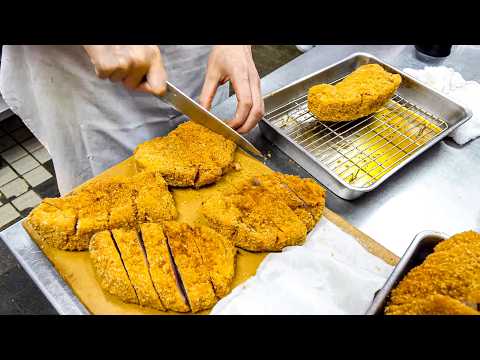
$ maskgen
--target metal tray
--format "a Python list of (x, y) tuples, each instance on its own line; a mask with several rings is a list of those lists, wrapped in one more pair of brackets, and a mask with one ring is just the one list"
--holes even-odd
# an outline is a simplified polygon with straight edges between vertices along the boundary
[(415, 236), (413, 241), (395, 268), (383, 287), (376, 293), (371, 305), (365, 315), (383, 315), (386, 304), (390, 293), (408, 272), (413, 268), (423, 263), (427, 256), (432, 253), (435, 246), (440, 242), (448, 238), (448, 235), (439, 232), (429, 231), (423, 231)]
[[(363, 53), (355, 53), (347, 58), (269, 94), (264, 98), (266, 114), (259, 125), (262, 134), (281, 149), (321, 183), (341, 198), (352, 200), (376, 188), (401, 168), (446, 136), (473, 116), (471, 111), (435, 90), (419, 82), (405, 73), (369, 54)], [(359, 67), (369, 63), (381, 64), (388, 71), (402, 75), (402, 82), (397, 92), (385, 106), (374, 114), (355, 121), (345, 122), (317, 121), (307, 108), (307, 92), (311, 86), (321, 83), (336, 83)]]

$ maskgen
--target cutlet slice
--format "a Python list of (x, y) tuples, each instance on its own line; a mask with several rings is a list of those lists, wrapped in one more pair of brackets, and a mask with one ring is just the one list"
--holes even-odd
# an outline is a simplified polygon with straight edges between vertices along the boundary
[(227, 238), (221, 235), (210, 228), (205, 226), (200, 226), (193, 228), (195, 235), (194, 239), (202, 257), (203, 261), (209, 272), (210, 279), (217, 297), (222, 298), (230, 292), (233, 279), (235, 272), (235, 265), (236, 249), (233, 243)]
[(78, 211), (78, 215), (77, 230), (76, 235), (88, 248), (89, 241), (93, 234), (100, 231), (108, 229), (109, 224), (108, 220), (109, 218), (108, 211), (104, 209), (100, 206), (94, 204), (88, 207), (83, 208)]
[(164, 231), (176, 266), (180, 275), (181, 280), (185, 289), (192, 312), (196, 312), (211, 308), (216, 302), (215, 294), (211, 284), (208, 269), (204, 263), (195, 242), (193, 229), (188, 224), (172, 221), (164, 223)]
[(385, 312), (386, 315), (476, 315), (480, 315), (480, 312), (477, 311), (458, 300), (455, 299), (448, 296), (436, 294), (423, 299), (424, 298), (413, 299), (410, 301), (401, 305), (393, 305), (386, 307)]
[(158, 222), (175, 219), (178, 215), (172, 194), (169, 192), (168, 187), (163, 177), (157, 174), (144, 172), (137, 175), (135, 179), (134, 187), (136, 191), (135, 204), (137, 211), (137, 219), (139, 223), (148, 222)]
[(156, 290), (160, 297), (162, 303), (166, 309), (181, 312), (186, 312), (190, 311), (186, 299), (182, 293), (180, 281), (176, 278), (174, 266), (169, 251), (166, 238), (163, 232), (163, 228), (160, 224), (150, 223), (140, 225), (142, 237), (145, 248), (150, 269), (151, 277)]
[(120, 251), (120, 254), (130, 279), (138, 297), (140, 305), (157, 309), (165, 312), (165, 308), (161, 302), (159, 297), (155, 289), (150, 276), (147, 258), (144, 252), (136, 230), (118, 229), (112, 230), (113, 237)]
[(335, 85), (325, 84), (316, 85), (310, 88), (308, 92), (308, 109), (318, 120), (329, 121), (346, 121), (355, 120), (373, 113), (379, 110), (394, 94), (400, 85), (402, 77), (398, 74), (392, 74), (386, 71), (379, 64), (368, 64), (360, 67)]
[(188, 121), (180, 125), (166, 136), (156, 138), (139, 145), (135, 150), (134, 155), (137, 166), (140, 170), (159, 172), (165, 179), (168, 185), (182, 187), (199, 187), (216, 182), (233, 162), (236, 145), (231, 141), (192, 121)]
[(58, 199), (45, 199), (41, 204), (31, 211), (26, 220), (39, 236), (44, 243), (50, 246), (64, 250), (83, 250), (89, 245), (76, 240), (75, 234), (76, 230), (77, 217), (76, 212), (73, 208), (63, 207), (63, 202), (54, 201)]
[(119, 298), (124, 302), (138, 304), (139, 302), (137, 296), (122, 262), (120, 255), (112, 238), (109, 230), (98, 232), (92, 237), (89, 246), (89, 253), (93, 266), (101, 287), (106, 292)]

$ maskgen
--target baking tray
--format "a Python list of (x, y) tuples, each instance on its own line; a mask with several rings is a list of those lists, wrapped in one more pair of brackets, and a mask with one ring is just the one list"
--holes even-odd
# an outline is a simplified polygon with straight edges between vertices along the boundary
[[(472, 117), (471, 111), (458, 103), (433, 89), (419, 82), (407, 74), (367, 53), (354, 53), (349, 57), (269, 94), (264, 99), (266, 113), (259, 125), (262, 134), (281, 149), (328, 189), (343, 199), (352, 200), (378, 187), (392, 175), (465, 122)], [(388, 71), (402, 75), (402, 82), (397, 92), (383, 108), (371, 115), (358, 120), (347, 122), (317, 121), (307, 108), (307, 92), (311, 86), (321, 83), (335, 84), (360, 66), (371, 63), (378, 63)]]
[(448, 238), (448, 235), (440, 232), (430, 231), (423, 231), (415, 236), (414, 240), (408, 248), (403, 256), (382, 288), (376, 293), (371, 305), (365, 315), (383, 315), (390, 293), (411, 269), (423, 263), (427, 256), (431, 254), (435, 246), (440, 242)]

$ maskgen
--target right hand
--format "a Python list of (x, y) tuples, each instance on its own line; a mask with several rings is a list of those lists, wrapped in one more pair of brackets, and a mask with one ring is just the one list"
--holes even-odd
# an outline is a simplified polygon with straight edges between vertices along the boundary
[(108, 79), (114, 82), (122, 82), (124, 86), (132, 90), (142, 91), (161, 96), (166, 92), (166, 84), (167, 76), (158, 46), (152, 45), (85, 45), (83, 46), (95, 68), (97, 76), (102, 79)]

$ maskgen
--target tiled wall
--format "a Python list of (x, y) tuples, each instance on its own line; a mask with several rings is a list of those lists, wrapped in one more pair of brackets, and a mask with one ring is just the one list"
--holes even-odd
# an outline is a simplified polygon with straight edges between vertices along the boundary
[(51, 158), (47, 151), (29, 131), (18, 117), (14, 116), (0, 122), (0, 231), (24, 217), (45, 197), (53, 197), (59, 194)]

